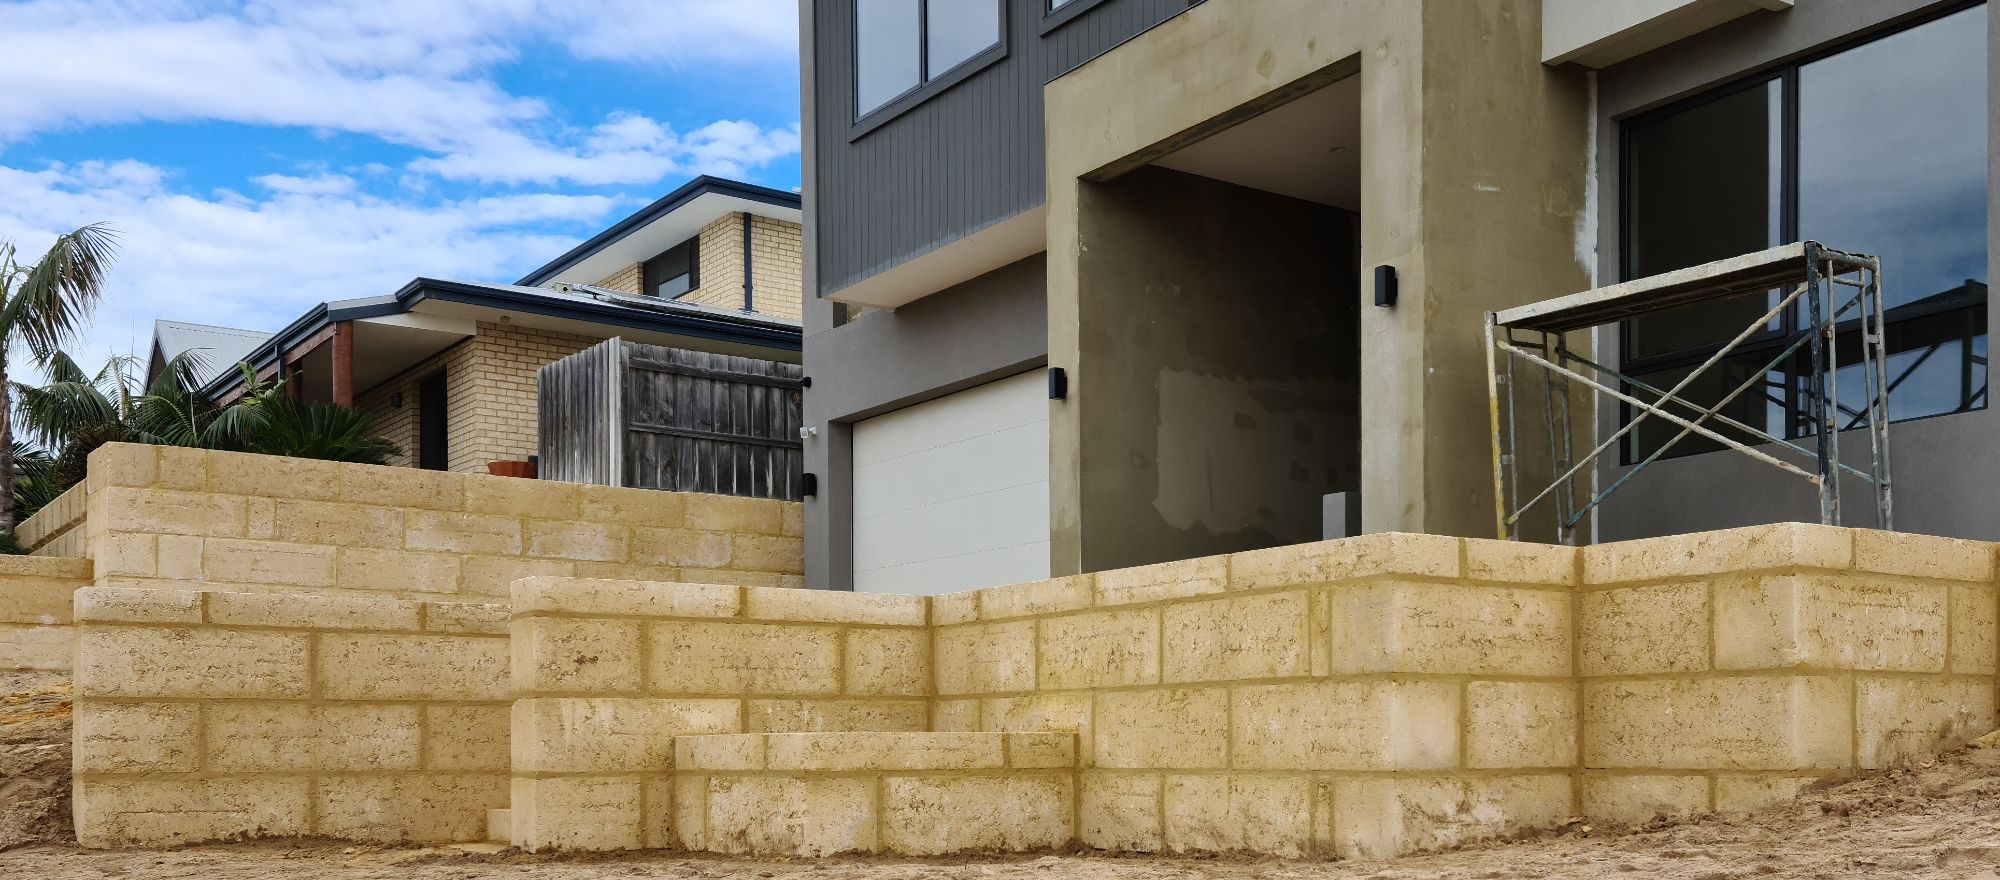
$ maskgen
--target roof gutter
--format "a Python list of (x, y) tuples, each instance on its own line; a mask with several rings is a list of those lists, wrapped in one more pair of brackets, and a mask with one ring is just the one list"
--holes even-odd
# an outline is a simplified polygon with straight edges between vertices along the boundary
[(797, 210), (802, 208), (802, 198), (798, 194), (751, 184), (702, 175), (575, 247), (555, 260), (535, 270), (515, 283), (519, 286), (540, 287), (562, 272), (703, 195), (716, 194)]

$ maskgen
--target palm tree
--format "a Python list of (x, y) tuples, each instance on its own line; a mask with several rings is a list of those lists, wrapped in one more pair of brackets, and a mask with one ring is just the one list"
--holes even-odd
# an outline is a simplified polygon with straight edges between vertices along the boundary
[(17, 248), (11, 241), (0, 241), (0, 532), (11, 536), (16, 522), (14, 496), (15, 469), (12, 415), (12, 387), (7, 375), (8, 358), (16, 341), (26, 345), (36, 364), (46, 365), (55, 352), (77, 337), (85, 320), (101, 299), (106, 273), (116, 249), (116, 234), (105, 224), (90, 224), (59, 236), (47, 252), (32, 264), (20, 264)]

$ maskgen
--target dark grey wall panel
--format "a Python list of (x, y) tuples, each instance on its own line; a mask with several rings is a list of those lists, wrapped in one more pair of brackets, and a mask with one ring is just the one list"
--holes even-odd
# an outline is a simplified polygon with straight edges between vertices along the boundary
[(854, 94), (853, 0), (816, 0), (810, 57), (813, 110), (813, 214), (819, 229), (817, 294), (835, 290), (1042, 202), (1044, 188), (1042, 88), (1047, 81), (1189, 7), (1189, 0), (1105, 0), (1043, 36), (1043, 0), (1008, 0), (1007, 56), (856, 139)]

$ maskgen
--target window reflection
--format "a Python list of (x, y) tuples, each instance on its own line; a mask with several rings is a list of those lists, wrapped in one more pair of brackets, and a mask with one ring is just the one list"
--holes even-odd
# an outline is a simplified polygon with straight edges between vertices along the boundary
[(862, 113), (877, 108), (921, 83), (921, 45), (920, 0), (856, 0), (857, 103)]

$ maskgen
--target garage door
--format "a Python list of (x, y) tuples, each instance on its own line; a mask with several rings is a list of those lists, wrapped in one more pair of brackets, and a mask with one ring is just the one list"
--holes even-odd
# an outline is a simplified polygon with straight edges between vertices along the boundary
[(1043, 372), (1036, 370), (857, 423), (853, 432), (854, 478), (854, 581), (856, 591), (913, 594), (936, 594), (1047, 578), (1049, 567), (1048, 403)]

